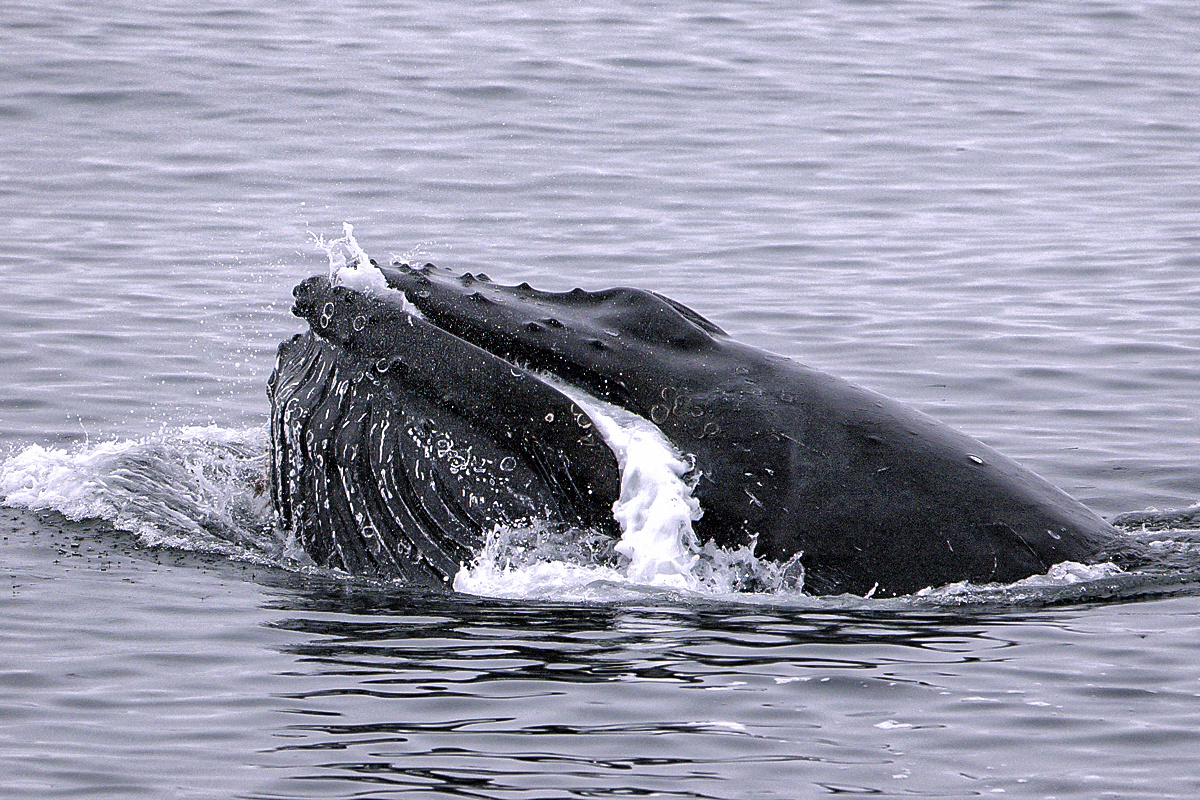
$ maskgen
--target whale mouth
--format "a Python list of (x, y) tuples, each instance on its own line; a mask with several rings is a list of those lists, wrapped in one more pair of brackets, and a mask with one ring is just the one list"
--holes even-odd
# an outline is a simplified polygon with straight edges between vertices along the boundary
[[(282, 410), (272, 433), (280, 451), (273, 481), (285, 526), (312, 533), (303, 545), (321, 559), (357, 573), (431, 573), (443, 582), (494, 527), (535, 522), (539, 526), (581, 528), (623, 538), (616, 550), (639, 581), (687, 587), (688, 547), (696, 545), (689, 521), (701, 515), (688, 482), (690, 464), (648, 420), (657, 410), (640, 402), (629, 378), (611, 367), (630, 358), (629, 348), (666, 346), (685, 351), (702, 351), (719, 328), (664, 297), (635, 290), (541, 292), (526, 285), (500, 286), (481, 275), (455, 275), (432, 265), (376, 267), (384, 281), (363, 278), (364, 265), (354, 263), (352, 283), (317, 275), (296, 286), (293, 313), (309, 321), (310, 332), (285, 345), (271, 395)], [(292, 480), (311, 464), (332, 475)], [(399, 539), (410, 540), (402, 562), (394, 557)], [(631, 457), (629, 440), (636, 440), (639, 456)], [(408, 513), (381, 513), (396, 505)], [(315, 508), (334, 522), (323, 525)]]
[[(564, 292), (541, 291), (525, 283), (514, 285), (496, 284), (486, 274), (458, 273), (430, 264), (419, 265), (400, 262), (382, 267), (371, 261), (372, 271), (387, 288), (368, 290), (372, 282), (361, 277), (365, 269), (356, 262), (332, 280), (313, 277), (296, 287), (293, 313), (307, 320), (313, 330), (328, 338), (352, 338), (339, 329), (337, 296), (356, 290), (372, 299), (378, 306), (406, 312), (452, 336), (513, 364), (550, 374), (637, 414), (651, 416), (628, 385), (628, 362), (669, 353), (673, 359), (685, 353), (700, 357), (728, 335), (718, 326), (677, 301), (649, 291), (621, 287), (592, 292), (577, 288)], [(374, 318), (364, 311), (356, 315), (358, 333)], [(349, 274), (355, 278), (345, 286), (338, 278)]]
[(694, 469), (694, 496), (704, 510), (694, 529), (698, 541), (729, 550), (751, 548), (756, 556), (781, 564), (800, 558), (807, 592), (894, 595), (957, 581), (1012, 582), (1066, 560), (1085, 561), (1119, 548), (1113, 528), (1057, 489), (990, 448), (913, 410), (825, 373), (735, 342), (704, 317), (657, 293), (625, 288), (555, 293), (493, 283), (487, 276), (406, 263), (381, 268), (358, 261), (352, 285), (340, 285), (341, 269), (297, 285), (294, 311), (311, 329), (283, 344), (268, 388), (272, 404), (272, 491), (281, 522), (317, 562), (348, 571), (443, 585), (479, 550), (489, 531), (535, 522), (562, 530), (588, 530), (619, 537), (612, 506), (621, 496), (622, 473), (616, 455), (572, 393), (578, 390), (652, 423)]
[[(453, 276), (434, 267), (381, 268), (389, 289), (365, 291), (317, 275), (296, 286), (293, 313), (307, 320), (311, 331), (282, 344), (269, 388), (272, 404), (272, 495), (282, 523), (317, 562), (353, 573), (403, 577), (424, 584), (444, 584), (480, 547), (486, 534), (497, 527), (527, 524), (596, 531), (616, 539), (621, 534), (612, 512), (620, 493), (620, 469), (613, 452), (578, 402), (544, 379), (544, 373), (609, 400), (628, 398), (622, 378), (608, 379), (595, 364), (570, 359), (572, 348), (603, 359), (609, 347), (595, 341), (622, 335), (603, 314), (616, 295), (598, 299), (582, 291), (555, 297), (526, 287), (496, 287), (481, 276)], [(583, 343), (569, 341), (574, 332), (559, 317), (589, 326)], [(563, 308), (551, 316), (547, 308), (557, 301)]]

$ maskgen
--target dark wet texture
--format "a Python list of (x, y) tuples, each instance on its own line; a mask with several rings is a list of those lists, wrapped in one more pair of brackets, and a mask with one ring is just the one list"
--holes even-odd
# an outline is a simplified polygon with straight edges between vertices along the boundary
[[(276, 460), (277, 501), (315, 559), (359, 571), (363, 562), (404, 575), (407, 554), (390, 567), (384, 551), (369, 559), (339, 556), (329, 541), (374, 540), (382, 520), (392, 533), (382, 541), (411, 538), (422, 552), (446, 538), (466, 547), (494, 522), (512, 521), (512, 511), (388, 515), (388, 504), (456, 505), (464, 509), (511, 508), (504, 491), (518, 497), (517, 507), (555, 522), (600, 524), (615, 495), (592, 478), (611, 480), (611, 459), (597, 458), (596, 440), (575, 406), (525, 370), (547, 371), (651, 420), (695, 463), (696, 495), (704, 512), (694, 527), (699, 537), (730, 548), (754, 543), (757, 555), (782, 562), (799, 556), (808, 592), (893, 595), (962, 580), (1006, 583), (1045, 571), (1056, 562), (1130, 558), (1136, 548), (1079, 503), (986, 446), (895, 402), (821, 372), (731, 341), (717, 326), (686, 307), (653, 293), (631, 289), (551, 293), (426, 266), (383, 269), (389, 284), (420, 310), (420, 316), (405, 311), (401, 297), (378, 300), (316, 276), (297, 287), (295, 313), (308, 320), (313, 333), (282, 348), (272, 392), (275, 444), (289, 454)], [(478, 462), (489, 489), (428, 481), (385, 448), (364, 444), (382, 430), (409, 429), (383, 418), (392, 407), (409, 416), (414, 402), (426, 424), (439, 427), (443, 413), (453, 420), (455, 446), (517, 443), (529, 464), (556, 464), (537, 479), (503, 474), (504, 454)], [(418, 476), (375, 502), (381, 512), (369, 514), (356, 498), (397, 472)], [(352, 377), (312, 370), (309, 361), (356, 363)], [(297, 446), (310, 429), (335, 449), (320, 455)], [(278, 375), (302, 373), (305, 390), (281, 394)], [(291, 497), (313, 494), (299, 519), (290, 511)], [(434, 568), (445, 577), (453, 574), (453, 552)], [(530, 484), (545, 488), (530, 501), (522, 496)]]
[(308, 316), (315, 330), (281, 345), (269, 392), (272, 404), (272, 487), (284, 528), (295, 530), (301, 544), (317, 563), (346, 569), (352, 573), (407, 577), (420, 583), (444, 584), (480, 548), (484, 534), (498, 526), (531, 522), (615, 532), (611, 514), (618, 478), (615, 460), (586, 419), (565, 397), (517, 368), (449, 336), (390, 303), (330, 285), (326, 278), (314, 278), (297, 287), (296, 314)]

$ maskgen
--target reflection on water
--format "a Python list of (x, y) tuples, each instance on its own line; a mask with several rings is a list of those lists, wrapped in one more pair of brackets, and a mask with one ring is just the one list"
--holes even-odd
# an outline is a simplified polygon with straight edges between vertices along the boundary
[[(954, 796), (983, 791), (1037, 789), (1070, 795), (1087, 791), (1089, 771), (1135, 788), (1145, 777), (1097, 742), (1121, 743), (1150, 734), (1160, 758), (1183, 760), (1197, 737), (1187, 729), (1198, 695), (1155, 656), (1136, 667), (1146, 637), (1113, 629), (1097, 644), (1096, 631), (1124, 617), (1121, 605), (1094, 616), (1086, 609), (998, 612), (820, 610), (716, 603), (698, 605), (583, 605), (512, 603), (333, 587), (289, 595), (272, 603), (284, 616), (271, 625), (299, 636), (285, 651), (295, 657), (292, 690), (280, 695), (300, 720), (286, 724), (268, 761), (289, 776), (255, 797), (283, 797), (320, 780), (324, 791), (431, 792), (476, 797), (656, 794), (671, 797), (803, 796), (821, 791)], [(1011, 758), (1018, 740), (1052, 737), (1054, 747), (1030, 764)], [(1157, 646), (1181, 647), (1197, 625), (1184, 620), (1181, 629), (1159, 628)], [(1103, 669), (1118, 654), (1127, 664), (1111, 675)]]

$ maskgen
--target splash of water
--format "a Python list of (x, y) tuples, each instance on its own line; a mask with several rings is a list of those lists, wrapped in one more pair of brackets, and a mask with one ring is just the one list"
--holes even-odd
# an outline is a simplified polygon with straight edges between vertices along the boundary
[(625, 574), (633, 582), (679, 589), (695, 590), (699, 584), (694, 569), (698, 562), (698, 542), (691, 524), (702, 516), (701, 506), (692, 494), (694, 482), (687, 479), (694, 467), (651, 422), (618, 406), (591, 397), (576, 388), (560, 385), (559, 389), (585, 413), (616, 457), (621, 476), (619, 496), (613, 507), (613, 515), (623, 533), (615, 551), (626, 558)]
[(690, 523), (700, 517), (701, 509), (686, 478), (692, 466), (652, 423), (626, 410), (591, 397), (577, 389), (543, 377), (586, 414), (615, 455), (621, 475), (620, 491), (612, 512), (623, 534), (613, 550), (620, 556), (620, 566), (557, 560), (516, 566), (504, 561), (510, 530), (494, 531), (474, 564), (459, 571), (454, 580), (455, 590), (478, 594), (510, 596), (544, 596), (550, 590), (560, 591), (601, 582), (687, 591), (697, 591), (700, 581), (694, 570), (699, 561), (699, 545)]
[(266, 430), (261, 428), (233, 431), (212, 426), (188, 428), (141, 439), (85, 444), (72, 450), (31, 445), (0, 463), (0, 502), (7, 506), (37, 510), (53, 510), (72, 520), (99, 519), (134, 534), (147, 546), (167, 546), (193, 551), (215, 552), (274, 564), (281, 556), (283, 543), (274, 530), (266, 472)]
[(584, 532), (572, 531), (565, 537), (536, 524), (525, 528), (500, 528), (490, 533), (474, 563), (461, 569), (454, 579), (454, 589), (473, 594), (521, 598), (614, 599), (657, 591), (722, 597), (743, 592), (800, 593), (804, 575), (797, 559), (783, 565), (759, 560), (750, 546), (730, 550), (699, 543), (691, 524), (703, 513), (692, 491), (697, 477), (690, 459), (681, 454), (652, 422), (547, 376), (540, 376), (565, 395), (589, 418), (615, 455), (621, 474), (620, 491), (612, 512), (623, 534), (618, 542), (598, 543)]
[(316, 246), (325, 253), (329, 261), (329, 278), (332, 285), (350, 288), (375, 297), (397, 299), (408, 308), (407, 300), (402, 293), (389, 287), (384, 275), (354, 237), (354, 226), (348, 222), (343, 222), (343, 237), (328, 242), (324, 237), (309, 232)]

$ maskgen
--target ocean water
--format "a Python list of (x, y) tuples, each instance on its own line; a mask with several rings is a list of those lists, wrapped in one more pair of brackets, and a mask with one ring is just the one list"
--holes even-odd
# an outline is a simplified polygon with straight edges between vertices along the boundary
[(337, 238), (347, 220), (371, 256), (414, 258), (550, 289), (631, 285), (662, 292), (694, 308), (739, 338), (901, 399), (1013, 456), (1103, 515), (1200, 504), (1200, 12), (1186, 2), (733, 2), (716, 3), (6, 3), (0, 21), (0, 213), (0, 460), (6, 503), (0, 518), (0, 667), (0, 795), (6, 798), (749, 797), (1194, 797), (1200, 789), (1200, 603), (1189, 531), (1141, 534), (1176, 556), (1178, 569), (1151, 583), (1071, 569), (1024, 587), (958, 587), (900, 601), (692, 595), (646, 589), (595, 598), (432, 596), (287, 566), (261, 520), (267, 381), (277, 343), (302, 328), (289, 311), (292, 285), (327, 266), (314, 237)]

